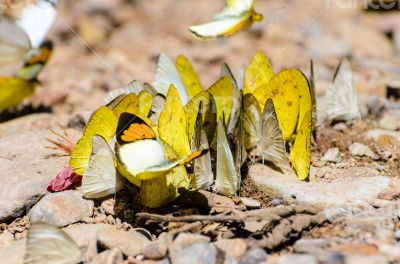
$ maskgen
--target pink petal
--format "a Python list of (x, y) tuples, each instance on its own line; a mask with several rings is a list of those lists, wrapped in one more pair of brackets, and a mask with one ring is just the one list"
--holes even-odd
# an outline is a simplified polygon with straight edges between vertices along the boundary
[(72, 189), (76, 187), (81, 185), (82, 177), (82, 176), (76, 174), (70, 166), (67, 166), (59, 172), (59, 174), (52, 180), (50, 182), (47, 188), (48, 191), (53, 192), (58, 192), (69, 189)]

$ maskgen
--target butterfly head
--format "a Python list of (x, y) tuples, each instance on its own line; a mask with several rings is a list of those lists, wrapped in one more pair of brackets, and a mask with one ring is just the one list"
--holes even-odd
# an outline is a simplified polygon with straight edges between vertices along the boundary
[(259, 13), (254, 12), (252, 16), (252, 20), (256, 22), (262, 21), (263, 19), (263, 15)]

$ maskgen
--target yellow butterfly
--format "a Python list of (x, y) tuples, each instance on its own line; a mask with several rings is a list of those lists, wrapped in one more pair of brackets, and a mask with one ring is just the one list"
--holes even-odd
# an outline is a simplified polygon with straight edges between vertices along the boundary
[(23, 263), (29, 264), (52, 263), (68, 263), (75, 264), (82, 263), (83, 257), (83, 251), (70, 236), (61, 229), (53, 225), (45, 223), (31, 223), (28, 232), (25, 254)]
[(218, 122), (217, 135), (217, 156), (216, 175), (215, 188), (218, 193), (229, 196), (236, 194), (239, 188), (240, 182), (240, 176), (236, 173), (233, 155), (230, 149), (229, 144), (226, 133), (223, 117), (220, 117)]
[(145, 90), (141, 90), (137, 96), (135, 93), (131, 93), (127, 95), (122, 95), (120, 100), (118, 104), (117, 104), (112, 108), (116, 116), (119, 117), (121, 113), (126, 112), (127, 112), (145, 117), (149, 115), (152, 104), (153, 98), (151, 94), (147, 91)]
[(217, 117), (218, 121), (223, 115), (225, 124), (228, 124), (230, 116), (233, 103), (233, 96), (234, 90), (232, 82), (230, 78), (226, 76), (224, 76), (215, 83), (207, 90), (213, 97), (216, 103)]
[(179, 55), (176, 60), (176, 67), (186, 89), (188, 95), (190, 99), (194, 97), (196, 95), (204, 90), (200, 80), (199, 79), (190, 62), (187, 58), (182, 55)]
[(240, 30), (243, 30), (248, 28), (255, 22), (261, 21), (264, 17), (260, 14), (255, 12), (255, 0), (226, 0), (226, 6), (221, 13), (216, 14), (212, 22), (200, 25), (192, 26), (188, 29), (196, 36), (205, 39), (213, 38), (232, 35)]
[(37, 79), (38, 74), (40, 73), (49, 59), (51, 55), (52, 47), (52, 43), (47, 42), (42, 45), (40, 49), (40, 53), (32, 57), (26, 61), (24, 66), (16, 73), (14, 77), (0, 77), (0, 111), (16, 106), (22, 102), (25, 98), (31, 96), (34, 92), (35, 88), (39, 85), (39, 81)]
[(310, 79), (309, 83), (310, 91), (312, 102), (312, 128), (314, 140), (316, 140), (317, 122), (318, 121), (317, 114), (317, 110), (316, 93), (316, 89), (314, 75), (314, 65), (313, 60), (311, 60), (310, 71)]
[(116, 132), (118, 120), (116, 116), (112, 110), (105, 106), (102, 106), (95, 111), (92, 115), (84, 131), (83, 135), (74, 148), (70, 155), (70, 165), (73, 169), (76, 174), (80, 175), (84, 175), (89, 163), (92, 150), (92, 139), (95, 134), (102, 136), (106, 142), (110, 142)]
[(251, 93), (255, 91), (258, 87), (263, 87), (272, 79), (273, 75), (273, 70), (270, 62), (262, 52), (257, 52), (252, 59), (250, 65), (245, 68), (244, 77), (244, 94)]
[[(307, 80), (301, 72), (295, 69), (290, 70), (284, 70), (273, 76), (271, 80), (266, 84), (256, 89), (253, 93), (259, 104), (259, 107), (263, 109), (267, 99), (271, 98), (273, 101), (279, 123), (282, 129), (284, 140), (287, 141), (291, 140), (297, 126), (299, 115), (300, 104), (299, 99), (299, 87), (301, 88), (302, 92), (308, 88)], [(302, 115), (304, 113), (304, 109), (302, 106)]]
[(82, 179), (82, 189), (83, 193), (86, 198), (100, 198), (115, 193), (123, 187), (123, 180), (117, 172), (114, 164), (115, 156), (113, 151), (109, 145), (103, 137), (98, 135), (94, 135), (92, 141), (92, 152), (90, 156), (90, 160)]
[(291, 150), (290, 155), (290, 160), (298, 178), (301, 180), (307, 179), (309, 175), (310, 164), (311, 160), (311, 147), (312, 125), (312, 112), (308, 111), (304, 116), (303, 120), (298, 129), (294, 144)]
[(196, 120), (199, 109), (200, 104), (202, 104), (202, 127), (206, 134), (210, 145), (214, 137), (216, 126), (216, 120), (217, 122), (216, 116), (217, 114), (215, 101), (213, 97), (210, 93), (206, 91), (202, 91), (194, 97), (185, 105), (184, 109), (187, 121), (187, 128), (188, 138), (191, 139), (196, 127)]
[[(197, 189), (208, 189), (213, 183), (214, 178), (213, 175), (211, 159), (210, 153), (208, 152), (194, 161), (193, 172), (191, 183), (192, 183), (192, 188)], [(194, 133), (191, 139), (191, 151), (194, 152), (203, 149), (209, 149), (209, 145), (206, 133), (203, 129), (202, 124), (202, 102), (199, 106), (199, 111), (197, 115)]]
[[(175, 162), (165, 159), (164, 149), (162, 143), (156, 138), (156, 134), (152, 128), (142, 119), (134, 114), (126, 113), (122, 113), (118, 121), (116, 150), (117, 162), (121, 165), (116, 167), (118, 170), (121, 166), (124, 170), (119, 172), (131, 182), (140, 186), (137, 181), (150, 180), (167, 175), (175, 167), (184, 165), (207, 152), (208, 150), (199, 151), (187, 155), (182, 158), (181, 154), (177, 153), (179, 160)], [(172, 142), (176, 148), (179, 141), (174, 139)], [(181, 147), (177, 149), (183, 150)], [(169, 145), (168, 142), (164, 142)]]

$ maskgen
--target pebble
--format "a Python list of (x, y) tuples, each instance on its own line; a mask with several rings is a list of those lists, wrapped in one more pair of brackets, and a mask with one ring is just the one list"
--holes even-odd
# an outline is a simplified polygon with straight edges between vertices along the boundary
[(345, 131), (343, 130), (347, 129), (347, 125), (344, 123), (341, 122), (336, 124), (333, 126), (333, 130), (334, 129), (338, 131)]
[(210, 242), (210, 238), (209, 237), (198, 234), (186, 233), (180, 233), (176, 238), (173, 243), (173, 246), (175, 250), (181, 250), (184, 248), (193, 244), (202, 243), (208, 243)]
[(320, 250), (324, 248), (329, 246), (330, 243), (328, 239), (320, 238), (316, 238), (318, 239), (302, 239), (295, 242), (294, 246), (293, 246), (295, 251), (299, 253), (310, 253), (315, 251)]
[(197, 243), (199, 244), (194, 244), (187, 247), (180, 251), (176, 252), (176, 257), (177, 256), (174, 262), (176, 264), (185, 264), (189, 263), (194, 264), (212, 264), (216, 263), (217, 255), (217, 250), (212, 244), (204, 243)]
[(114, 210), (115, 200), (113, 199), (109, 199), (107, 200), (106, 200), (101, 203), (101, 207), (107, 215), (109, 215), (114, 216), (115, 214)]
[(379, 193), (378, 197), (379, 199), (388, 200), (396, 200), (400, 198), (400, 188), (391, 188), (387, 190), (382, 191), (384, 192)]
[(167, 254), (168, 248), (167, 242), (165, 238), (159, 238), (157, 241), (153, 241), (144, 245), (141, 250), (141, 252), (146, 258), (153, 259), (160, 259), (164, 258)]
[(367, 104), (368, 109), (370, 113), (374, 115), (378, 115), (382, 113), (388, 106), (389, 104), (386, 98), (382, 97), (383, 96), (372, 95), (368, 97)]
[(376, 156), (374, 152), (367, 146), (363, 144), (358, 142), (354, 142), (349, 146), (349, 150), (353, 156), (366, 156), (371, 158), (375, 158)]
[(240, 199), (245, 206), (250, 209), (254, 209), (261, 208), (261, 203), (253, 199), (246, 197), (240, 197)]
[(97, 239), (100, 246), (107, 249), (111, 249), (116, 247), (126, 256), (135, 256), (141, 253), (141, 250), (143, 246), (149, 243), (149, 239), (140, 232), (133, 230), (128, 231), (118, 230), (114, 228), (101, 229), (97, 234)]
[(30, 210), (29, 215), (30, 222), (36, 222), (41, 221), (45, 222), (61, 227), (78, 222), (84, 218), (92, 215), (93, 211), (94, 203), (90, 200), (86, 200), (82, 198), (82, 194), (78, 191), (66, 191), (58, 193), (52, 193), (45, 196)]
[(398, 230), (396, 230), (394, 236), (397, 241), (400, 241), (400, 229)]
[(273, 206), (277, 206), (281, 204), (281, 200), (276, 198), (276, 199), (271, 200), (270, 204)]
[(307, 254), (291, 254), (289, 255), (285, 255), (279, 258), (278, 263), (279, 264), (318, 264), (317, 258), (315, 256)]
[(323, 161), (332, 162), (337, 163), (341, 161), (341, 157), (340, 155), (339, 148), (329, 148), (321, 159)]
[(380, 118), (379, 125), (384, 129), (385, 129), (393, 131), (398, 130), (400, 127), (400, 111), (398, 110), (392, 110), (385, 112), (385, 113), (381, 119)]
[(215, 242), (214, 243), (215, 247), (220, 250), (224, 252), (227, 256), (231, 256), (237, 259), (240, 259), (246, 253), (247, 247), (246, 242), (242, 239), (237, 238), (235, 239), (221, 239)]
[(263, 249), (258, 248), (256, 249), (255, 249), (248, 251), (244, 257), (240, 260), (239, 264), (254, 264), (265, 263), (267, 260), (268, 255), (267, 254)]

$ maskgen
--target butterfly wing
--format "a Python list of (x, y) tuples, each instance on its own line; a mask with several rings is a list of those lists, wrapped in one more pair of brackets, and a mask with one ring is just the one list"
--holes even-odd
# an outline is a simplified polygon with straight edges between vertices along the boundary
[(186, 89), (188, 95), (190, 99), (192, 98), (199, 93), (203, 91), (203, 87), (199, 79), (190, 62), (187, 58), (182, 55), (179, 55), (176, 60), (176, 67), (180, 76), (180, 77), (183, 82)]
[(69, 236), (62, 230), (52, 225), (45, 223), (32, 223), (29, 229), (28, 233), (24, 263), (29, 264), (51, 264), (80, 263), (82, 259), (82, 251), (70, 236)]
[(295, 141), (292, 149), (290, 155), (290, 160), (294, 169), (296, 172), (297, 176), (300, 180), (304, 180), (308, 178), (309, 174), (310, 165), (311, 159), (311, 147), (312, 125), (312, 112), (308, 111), (305, 115), (297, 133)]
[(213, 97), (216, 103), (217, 111), (217, 120), (219, 120), (223, 115), (224, 113), (224, 122), (228, 124), (233, 103), (233, 92), (234, 92), (232, 83), (229, 77), (225, 76), (221, 78), (215, 83), (207, 90)]
[(163, 53), (161, 53), (158, 60), (157, 66), (155, 72), (155, 80), (153, 85), (157, 92), (167, 96), (167, 94), (171, 84), (175, 86), (178, 91), (184, 106), (189, 101), (189, 97), (186, 91), (185, 87), (175, 66), (169, 57)]
[(312, 101), (312, 127), (314, 140), (316, 140), (317, 121), (318, 121), (317, 115), (316, 90), (314, 74), (314, 65), (313, 60), (311, 60), (310, 73), (310, 80), (309, 84), (311, 97)]
[(261, 128), (261, 132), (257, 148), (259, 154), (262, 158), (271, 162), (278, 166), (283, 163), (287, 162), (287, 159), (285, 145), (283, 138), (282, 131), (279, 124), (272, 99), (268, 99), (263, 111), (262, 121)]
[(149, 115), (150, 115), (150, 120), (155, 124), (157, 124), (162, 110), (163, 110), (165, 103), (165, 96), (161, 94), (155, 94), (153, 98), (151, 107)]
[(144, 89), (142, 83), (136, 80), (133, 81), (127, 85), (120, 88), (109, 91), (103, 99), (105, 105), (108, 105), (114, 101), (120, 96), (122, 95), (126, 95), (131, 93), (135, 93), (137, 95)]
[(261, 52), (257, 52), (253, 57), (249, 66), (245, 68), (244, 75), (244, 94), (251, 93), (258, 88), (263, 87), (271, 80), (274, 74), (273, 73), (272, 65), (265, 55)]
[(16, 61), (21, 61), (27, 55), (28, 51), (32, 48), (30, 40), (28, 36), (23, 29), (14, 23), (10, 20), (4, 17), (0, 18), (0, 62), (5, 63)]
[(92, 142), (92, 151), (89, 162), (88, 167), (85, 172), (83, 176), (82, 183), (82, 188), (84, 196), (88, 198), (100, 198), (115, 193), (123, 187), (123, 181), (117, 173), (116, 169), (114, 165), (114, 154), (108, 143), (104, 139), (103, 137), (94, 134)]
[(70, 156), (70, 165), (73, 169), (76, 174), (80, 175), (84, 174), (89, 163), (92, 150), (92, 139), (95, 134), (102, 136), (107, 142), (111, 141), (116, 131), (117, 127), (118, 120), (112, 110), (105, 106), (102, 106), (95, 111), (91, 117), (85, 129), (82, 137), (77, 143)]
[(359, 110), (358, 103), (357, 94), (354, 82), (352, 68), (351, 70), (350, 62), (346, 59), (344, 59), (339, 66), (332, 85), (328, 88), (326, 97), (327, 101), (327, 113), (330, 120), (345, 121), (349, 121), (362, 117)]
[(36, 84), (26, 80), (10, 77), (0, 77), (0, 111), (16, 106), (22, 102), (26, 98), (32, 95), (35, 89)]
[(158, 123), (158, 130), (159, 138), (164, 141), (174, 149), (180, 159), (190, 154), (190, 146), (187, 129), (187, 122), (185, 112), (183, 107), (181, 101), (179, 94), (176, 88), (171, 84), (166, 100), (163, 111), (161, 112)]
[(235, 195), (238, 190), (239, 182), (239, 178), (237, 174), (236, 175), (234, 160), (229, 145), (227, 138), (225, 129), (222, 117), (218, 121), (217, 136), (217, 159), (216, 176), (215, 187), (218, 193), (229, 196), (230, 195)]
[(258, 131), (260, 126), (261, 120), (261, 111), (257, 102), (254, 96), (250, 93), (244, 95), (243, 98), (244, 111), (243, 114), (244, 141), (244, 145), (246, 150), (250, 150), (256, 147), (258, 142)]
[(243, 16), (241, 17), (227, 17), (222, 19), (199, 25), (196, 25), (189, 27), (189, 31), (199, 38), (207, 39), (214, 38), (231, 35), (242, 29), (246, 28), (249, 22), (249, 16)]

